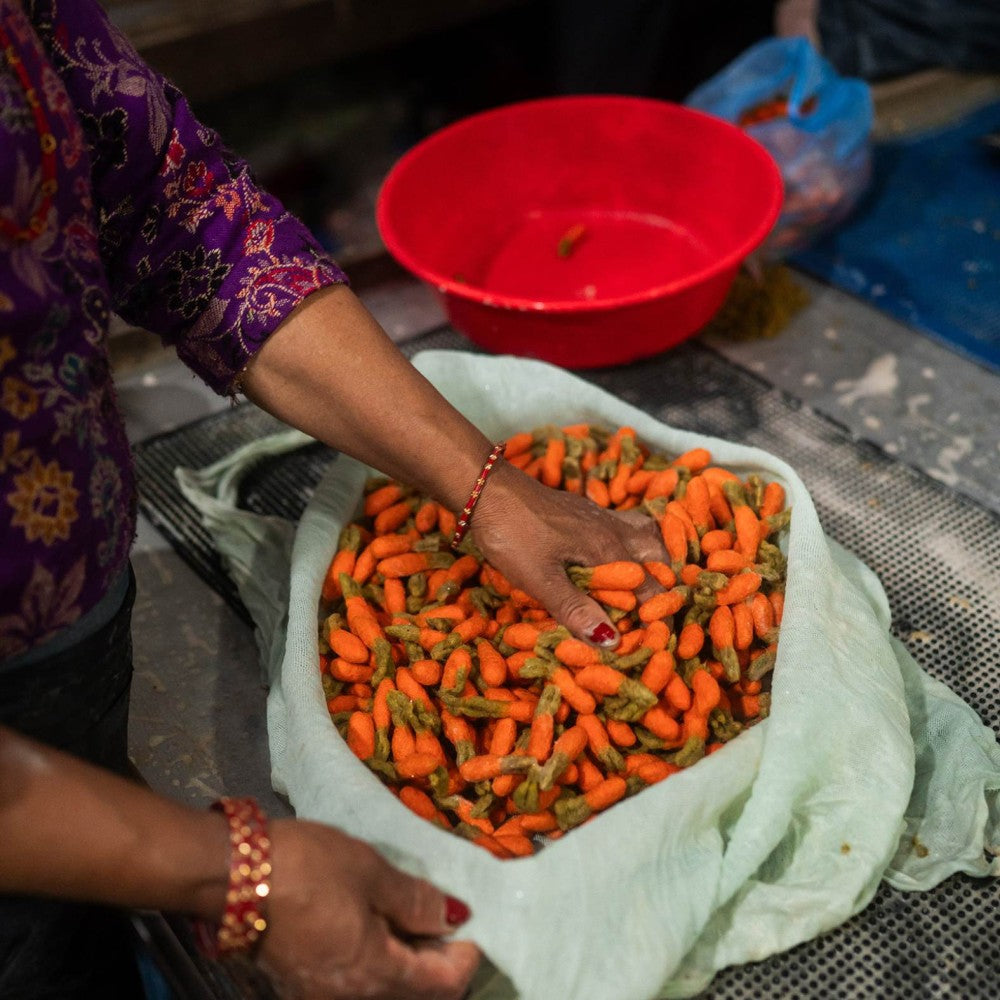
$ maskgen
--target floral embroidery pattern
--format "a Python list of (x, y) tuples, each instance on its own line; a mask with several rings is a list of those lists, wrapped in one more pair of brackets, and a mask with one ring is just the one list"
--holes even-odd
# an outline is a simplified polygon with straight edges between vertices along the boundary
[(123, 165), (127, 155), (125, 136), (127, 125), (127, 116), (123, 108), (115, 108), (98, 116), (81, 113), (79, 117), (92, 137), (91, 144), (98, 160), (112, 168)]
[(167, 211), (168, 217), (177, 220), (188, 232), (195, 232), (204, 221), (220, 214), (228, 221), (233, 221), (240, 212), (245, 218), (260, 212), (264, 207), (261, 193), (250, 183), (248, 173), (216, 183), (215, 173), (203, 162), (189, 163), (185, 169), (176, 171), (181, 175), (165, 183), (164, 192), (169, 200)]
[(246, 235), (244, 239), (243, 249), (245, 254), (268, 253), (273, 243), (275, 230), (273, 220), (258, 220), (253, 222), (248, 226)]
[[(0, 511), (0, 648), (0, 659), (42, 641), (92, 607), (125, 564), (135, 525), (134, 471), (112, 384), (107, 341), (111, 312), (161, 335), (211, 387), (225, 394), (250, 357), (291, 310), (314, 290), (346, 278), (303, 226), (254, 183), (248, 166), (196, 119), (179, 91), (148, 68), (95, 0), (0, 0), (7, 31), (46, 111), (56, 141), (57, 191), (39, 237), (27, 242), (0, 237)], [(41, 153), (31, 110), (21, 85), (0, 59), (0, 210), (12, 218), (29, 218), (38, 204)]]
[(32, 566), (26, 585), (20, 594), (16, 612), (0, 615), (0, 659), (25, 651), (36, 642), (43, 642), (55, 635), (58, 630), (76, 621), (81, 613), (79, 600), (85, 577), (84, 561), (80, 558), (65, 572), (57, 576), (39, 562)]
[(0, 383), (0, 406), (17, 420), (25, 420), (32, 416), (38, 409), (38, 395), (35, 390), (20, 379), (13, 377), (6, 377)]
[(18, 99), (17, 90), (17, 83), (10, 75), (0, 75), (0, 129), (10, 133), (30, 132), (33, 128), (33, 120), (29, 109)]
[(180, 250), (170, 255), (167, 260), (165, 289), (168, 295), (168, 306), (188, 319), (196, 317), (207, 307), (231, 269), (229, 265), (222, 263), (220, 249), (208, 250), (201, 245), (191, 250)]
[(91, 475), (88, 489), (91, 512), (95, 520), (103, 521), (106, 526), (105, 536), (98, 546), (97, 557), (100, 565), (107, 565), (116, 556), (122, 537), (120, 528), (124, 513), (124, 507), (122, 495), (122, 483), (117, 466), (110, 458), (104, 458), (96, 464)]
[(81, 212), (69, 219), (63, 228), (63, 234), (66, 244), (66, 250), (72, 258), (90, 263), (96, 263), (99, 258), (97, 251), (97, 232), (93, 220)]
[(6, 364), (14, 359), (17, 353), (9, 336), (0, 337), (0, 372)]
[(10, 470), (23, 469), (31, 459), (32, 455), (31, 449), (21, 447), (20, 431), (6, 431), (0, 439), (0, 476), (4, 475)]
[(22, 528), (28, 541), (40, 540), (49, 547), (57, 540), (69, 539), (69, 525), (79, 517), (75, 505), (80, 492), (72, 486), (73, 472), (62, 470), (54, 461), (44, 466), (36, 456), (32, 461), (30, 468), (14, 478), (15, 489), (7, 497), (7, 502), (15, 510), (11, 526)]

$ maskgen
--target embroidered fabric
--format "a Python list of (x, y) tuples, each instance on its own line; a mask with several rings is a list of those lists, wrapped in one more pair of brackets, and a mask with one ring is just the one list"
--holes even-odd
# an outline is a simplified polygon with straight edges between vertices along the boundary
[[(197, 374), (220, 394), (228, 394), (249, 360), (276, 327), (310, 292), (347, 278), (302, 224), (253, 182), (248, 166), (199, 122), (178, 90), (148, 67), (95, 0), (0, 0), (0, 21), (8, 43), (0, 63), (0, 215), (14, 226), (0, 228), (0, 507), (0, 662), (47, 641), (92, 609), (124, 569), (135, 528), (135, 481), (126, 433), (117, 405), (108, 352), (108, 326), (112, 312), (160, 335)], [(39, 140), (40, 120), (52, 142)]]

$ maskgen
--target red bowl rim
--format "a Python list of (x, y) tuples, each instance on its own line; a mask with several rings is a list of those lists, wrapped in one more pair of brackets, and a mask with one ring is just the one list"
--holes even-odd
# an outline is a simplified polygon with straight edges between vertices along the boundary
[[(376, 198), (376, 224), (389, 253), (402, 265), (445, 295), (452, 295), (488, 306), (522, 311), (567, 313), (606, 310), (639, 304), (691, 289), (735, 268), (755, 249), (763, 243), (778, 219), (784, 198), (782, 175), (771, 154), (755, 139), (737, 126), (719, 117), (679, 104), (658, 99), (623, 95), (568, 95), (515, 102), (473, 114), (441, 128), (417, 143), (400, 157), (384, 179)], [(387, 205), (408, 164), (423, 152), (427, 146), (471, 127), (488, 118), (503, 116), (513, 110), (540, 104), (552, 105), (571, 102), (664, 105), (690, 116), (710, 121), (714, 127), (737, 134), (749, 152), (769, 168), (774, 182), (770, 189), (771, 200), (753, 232), (730, 252), (717, 258), (709, 265), (682, 278), (629, 295), (607, 298), (560, 300), (543, 300), (492, 293), (475, 285), (462, 282), (424, 266), (403, 247), (388, 217)]]

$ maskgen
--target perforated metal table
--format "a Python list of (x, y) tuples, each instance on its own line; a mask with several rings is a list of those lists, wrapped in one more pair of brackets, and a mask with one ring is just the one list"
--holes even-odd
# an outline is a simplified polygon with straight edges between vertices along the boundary
[[(875, 447), (697, 341), (639, 364), (587, 373), (585, 377), (668, 423), (759, 446), (789, 461), (809, 487), (826, 530), (876, 572), (888, 591), (895, 631), (921, 665), (970, 703), (987, 725), (1000, 732), (1000, 515)], [(1000, 886), (956, 875), (929, 893), (907, 894), (882, 886), (870, 906), (848, 923), (785, 954), (724, 971), (703, 995), (706, 1000), (877, 998), (953, 997), (982, 1000), (1000, 995), (1000, 925), (995, 918)], [(267, 789), (266, 739), (261, 729), (263, 689), (252, 690), (254, 653), (246, 612), (220, 565), (212, 543), (174, 486), (175, 465), (201, 466), (279, 425), (247, 403), (142, 442), (136, 449), (143, 512), (170, 543), (216, 606), (212, 619), (219, 634), (205, 641), (219, 656), (226, 642), (236, 642), (236, 656), (226, 649), (233, 671), (224, 681), (212, 677), (211, 708), (220, 725), (203, 760), (177, 764), (185, 783), (169, 780), (195, 801), (232, 777), (233, 747), (225, 746), (233, 727), (218, 710), (227, 682), (240, 692), (224, 699), (240, 727), (240, 751), (252, 755), (259, 794), (279, 809), (288, 808)], [(259, 467), (245, 480), (243, 502), (249, 509), (296, 518), (333, 453), (316, 445)], [(409, 342), (404, 349), (469, 347), (455, 332), (443, 327)], [(193, 665), (184, 676), (195, 686), (205, 680)], [(193, 584), (185, 583), (176, 598), (180, 607)]]

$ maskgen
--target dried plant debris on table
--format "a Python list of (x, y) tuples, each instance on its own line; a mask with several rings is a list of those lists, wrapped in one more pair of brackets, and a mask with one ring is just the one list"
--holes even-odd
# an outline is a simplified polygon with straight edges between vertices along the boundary
[(721, 309), (702, 332), (737, 340), (750, 340), (775, 337), (783, 331), (789, 322), (809, 301), (809, 294), (796, 279), (790, 268), (783, 264), (769, 263), (753, 270), (743, 269), (738, 273), (728, 296)]

